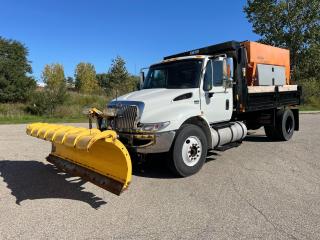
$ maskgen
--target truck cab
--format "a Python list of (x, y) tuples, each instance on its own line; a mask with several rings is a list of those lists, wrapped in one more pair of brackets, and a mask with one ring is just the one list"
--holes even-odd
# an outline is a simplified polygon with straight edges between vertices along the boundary
[(180, 127), (182, 119), (188, 116), (201, 116), (209, 123), (215, 123), (227, 121), (231, 119), (233, 109), (232, 108), (233, 97), (232, 90), (232, 77), (230, 69), (228, 77), (227, 73), (227, 69), (232, 67), (232, 59), (224, 57), (217, 57), (198, 55), (197, 56), (183, 57), (166, 60), (160, 63), (150, 66), (149, 70), (146, 77), (142, 76), (142, 82), (140, 91), (133, 92), (116, 99), (119, 101), (126, 101), (130, 100), (141, 101), (145, 104), (144, 108), (145, 114), (141, 115), (141, 122), (150, 123), (155, 123), (162, 119), (165, 122), (170, 121), (166, 129), (176, 129)]

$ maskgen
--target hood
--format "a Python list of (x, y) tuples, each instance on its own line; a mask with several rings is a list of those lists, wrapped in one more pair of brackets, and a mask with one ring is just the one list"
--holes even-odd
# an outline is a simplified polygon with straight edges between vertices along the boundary
[(194, 92), (194, 89), (170, 89), (161, 88), (157, 89), (145, 89), (129, 93), (118, 98), (118, 100), (125, 101), (136, 101), (147, 102), (151, 100), (155, 100), (158, 101), (156, 99), (160, 100), (167, 99), (171, 101), (172, 100), (176, 97), (181, 95), (185, 93)]
[[(160, 88), (158, 89), (145, 89), (137, 91), (118, 97), (117, 101), (126, 102), (135, 104), (138, 102), (143, 103), (144, 107), (140, 120), (146, 123), (169, 121), (173, 119), (168, 119), (169, 115), (173, 115), (177, 108), (181, 108), (186, 104), (190, 106), (190, 102), (196, 107), (200, 109), (199, 105), (194, 105), (193, 100), (199, 100), (199, 88), (185, 89), (170, 89)], [(192, 96), (185, 99), (174, 101), (175, 98), (188, 93), (192, 93)], [(114, 99), (112, 102), (116, 100)]]

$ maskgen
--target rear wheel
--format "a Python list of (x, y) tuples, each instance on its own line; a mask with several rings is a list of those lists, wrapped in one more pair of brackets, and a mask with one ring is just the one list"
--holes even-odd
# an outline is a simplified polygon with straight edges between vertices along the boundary
[(189, 176), (199, 171), (204, 163), (206, 158), (207, 152), (207, 140), (205, 135), (201, 128), (195, 125), (189, 124), (184, 124), (177, 133), (177, 134), (171, 153), (172, 157), (169, 162), (169, 167), (176, 175), (184, 177)]
[(272, 126), (265, 126), (265, 132), (268, 138), (272, 139), (273, 140), (278, 140), (287, 141), (292, 138), (294, 131), (295, 126), (295, 122), (293, 113), (290, 109), (286, 109), (284, 110), (279, 110), (276, 115), (276, 123), (274, 127)]
[(294, 132), (295, 124), (293, 112), (289, 109), (287, 109), (282, 112), (283, 113), (279, 113), (279, 119), (277, 128), (278, 130), (280, 140), (287, 141), (292, 138)]
[(275, 127), (271, 126), (264, 126), (265, 133), (267, 137), (271, 140), (277, 140), (278, 136), (277, 136)]

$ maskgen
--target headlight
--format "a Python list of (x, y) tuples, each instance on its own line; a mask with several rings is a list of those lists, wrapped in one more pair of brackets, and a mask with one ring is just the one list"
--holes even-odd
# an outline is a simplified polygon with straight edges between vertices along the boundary
[(151, 123), (140, 123), (138, 127), (139, 130), (148, 132), (157, 131), (158, 131), (166, 127), (170, 124), (170, 121), (166, 121), (168, 122)]

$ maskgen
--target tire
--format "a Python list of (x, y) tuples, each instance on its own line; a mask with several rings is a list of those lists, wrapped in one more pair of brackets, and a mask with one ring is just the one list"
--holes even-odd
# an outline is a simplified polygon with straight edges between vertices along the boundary
[(268, 139), (273, 140), (278, 140), (279, 138), (279, 136), (277, 135), (275, 127), (271, 126), (264, 126), (265, 133), (268, 138)]
[(204, 163), (206, 159), (207, 153), (207, 140), (205, 135), (202, 129), (196, 125), (188, 124), (184, 124), (177, 133), (173, 146), (171, 150), (171, 158), (169, 161), (169, 166), (173, 173), (181, 177), (186, 177), (192, 175), (196, 173), (200, 170)]
[(295, 126), (295, 122), (293, 113), (290, 109), (286, 109), (286, 110), (278, 112), (277, 130), (277, 134), (278, 134), (280, 140), (285, 141), (287, 141), (291, 139), (293, 135)]
[(276, 125), (275, 127), (269, 126), (265, 126), (265, 132), (268, 138), (272, 140), (276, 140), (287, 141), (291, 139), (293, 135), (295, 126), (294, 116), (292, 111), (290, 109), (287, 109), (283, 110), (279, 110), (276, 115)]

